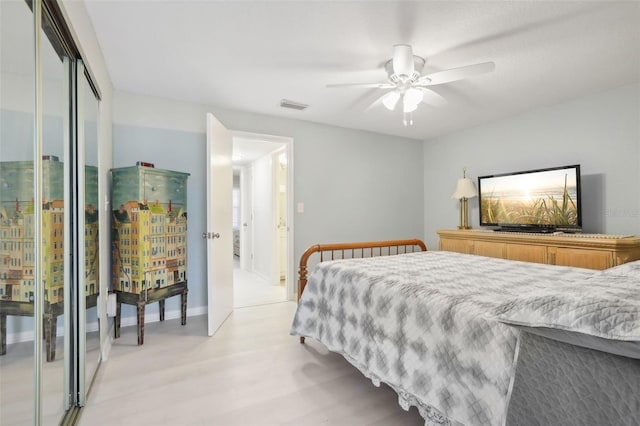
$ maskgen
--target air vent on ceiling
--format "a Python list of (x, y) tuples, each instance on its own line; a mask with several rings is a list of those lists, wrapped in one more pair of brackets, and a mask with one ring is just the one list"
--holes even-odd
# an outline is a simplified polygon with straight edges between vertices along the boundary
[(305, 110), (308, 106), (308, 105), (300, 103), (285, 99), (280, 100), (280, 106), (284, 108), (286, 108), (298, 110)]

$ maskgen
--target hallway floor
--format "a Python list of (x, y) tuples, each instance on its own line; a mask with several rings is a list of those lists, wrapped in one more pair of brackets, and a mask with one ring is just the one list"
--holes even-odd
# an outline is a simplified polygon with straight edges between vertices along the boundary
[(283, 281), (278, 285), (270, 285), (265, 278), (253, 272), (247, 271), (240, 268), (238, 258), (234, 256), (234, 286), (234, 307), (238, 308), (266, 304), (281, 302), (286, 301), (286, 289)]

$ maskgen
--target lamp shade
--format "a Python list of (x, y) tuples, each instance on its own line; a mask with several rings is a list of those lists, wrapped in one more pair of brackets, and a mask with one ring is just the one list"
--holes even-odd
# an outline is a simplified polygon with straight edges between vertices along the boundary
[(390, 110), (394, 110), (397, 103), (400, 98), (400, 94), (395, 90), (394, 91), (387, 93), (382, 100), (383, 105), (388, 109)]
[(470, 198), (476, 197), (478, 194), (475, 186), (472, 180), (467, 177), (458, 179), (456, 188), (451, 198), (455, 199)]
[(403, 112), (405, 113), (409, 113), (415, 111), (417, 108), (418, 104), (407, 102), (406, 99), (403, 102)]
[(404, 102), (408, 104), (418, 104), (423, 101), (424, 96), (423, 92), (421, 90), (412, 87), (407, 90), (404, 95)]

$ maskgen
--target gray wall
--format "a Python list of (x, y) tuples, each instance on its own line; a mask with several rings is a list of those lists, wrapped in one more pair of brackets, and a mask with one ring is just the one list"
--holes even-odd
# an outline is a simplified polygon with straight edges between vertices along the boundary
[[(467, 167), (468, 175), (475, 181), (478, 176), (490, 174), (581, 163), (583, 226), (584, 232), (607, 233), (640, 234), (640, 116), (640, 84), (634, 84), (528, 112), (518, 116), (426, 141), (424, 146), (425, 212), (425, 236), (428, 247), (437, 248), (437, 229), (454, 229), (458, 223), (458, 202), (450, 198), (458, 178), (462, 176), (462, 167)], [(470, 222), (473, 227), (478, 228), (478, 202), (475, 198), (470, 201)]]
[[(421, 238), (424, 229), (423, 194), (423, 143), (419, 141), (280, 118), (208, 108), (229, 129), (294, 138), (294, 203), (304, 202), (305, 213), (294, 213), (294, 242), (295, 264), (307, 246), (318, 243), (391, 239), (400, 238)], [(157, 124), (141, 125), (159, 119), (146, 120), (149, 110), (142, 105), (162, 104), (161, 112), (169, 117), (175, 109), (170, 101), (126, 96), (126, 117), (118, 118), (118, 99), (117, 95), (113, 133), (113, 167), (132, 165), (138, 160), (153, 162), (155, 166), (191, 173), (188, 185), (189, 232), (188, 236), (189, 270), (189, 309), (206, 306), (206, 280), (205, 245), (199, 234), (206, 228), (205, 189), (205, 135), (203, 131), (188, 131), (166, 128), (170, 119), (164, 120), (164, 129)], [(167, 310), (177, 310), (178, 299), (167, 301)], [(123, 316), (134, 316), (133, 310), (123, 305)], [(184, 109), (176, 102), (175, 114), (184, 114)], [(154, 314), (157, 310), (155, 306), (149, 306), (146, 313)], [(204, 113), (200, 119), (204, 128)], [(140, 104), (140, 111), (134, 106)]]

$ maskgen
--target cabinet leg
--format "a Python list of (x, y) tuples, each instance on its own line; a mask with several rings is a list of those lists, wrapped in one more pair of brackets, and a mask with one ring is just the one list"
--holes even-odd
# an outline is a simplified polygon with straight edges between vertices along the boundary
[(181, 325), (186, 325), (187, 319), (187, 299), (188, 289), (185, 288), (185, 289), (181, 295)]
[(5, 314), (0, 314), (0, 355), (5, 355), (6, 353), (6, 327), (7, 321), (6, 319), (7, 315)]
[(138, 345), (142, 345), (144, 342), (144, 326), (145, 310), (145, 306), (144, 302), (137, 304), (137, 315), (138, 341)]
[(164, 321), (165, 319), (165, 300), (160, 300), (159, 303), (159, 309), (160, 321)]
[(116, 314), (114, 318), (114, 338), (119, 338), (120, 336), (121, 315), (121, 303), (117, 300), (116, 307)]
[(46, 357), (46, 361), (49, 362), (53, 361), (55, 359), (57, 326), (57, 317), (51, 314), (45, 314), (44, 321), (45, 325), (44, 330), (45, 347)]

